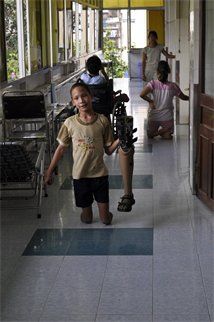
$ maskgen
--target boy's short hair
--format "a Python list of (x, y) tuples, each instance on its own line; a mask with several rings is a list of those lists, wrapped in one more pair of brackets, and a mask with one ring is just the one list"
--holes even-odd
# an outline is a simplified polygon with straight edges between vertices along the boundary
[(98, 75), (100, 70), (101, 70), (102, 66), (102, 63), (100, 59), (97, 55), (92, 55), (94, 56), (89, 57), (87, 61), (86, 62), (86, 68), (91, 75)]
[(71, 96), (72, 96), (72, 92), (75, 88), (80, 87), (84, 88), (90, 95), (91, 97), (92, 95), (92, 94), (89, 87), (80, 79), (78, 79), (77, 82), (72, 85), (70, 91)]

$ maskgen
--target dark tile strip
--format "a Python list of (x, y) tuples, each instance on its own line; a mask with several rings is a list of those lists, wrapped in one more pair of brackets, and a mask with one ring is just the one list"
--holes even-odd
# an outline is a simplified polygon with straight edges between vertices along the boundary
[(23, 256), (57, 256), (92, 255), (153, 255), (153, 228), (138, 228), (96, 229), (37, 229), (23, 253)]

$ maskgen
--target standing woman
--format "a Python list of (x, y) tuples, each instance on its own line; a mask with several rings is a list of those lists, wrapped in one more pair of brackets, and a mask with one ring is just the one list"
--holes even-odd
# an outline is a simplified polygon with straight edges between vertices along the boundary
[(163, 45), (158, 44), (158, 37), (156, 31), (150, 31), (148, 35), (148, 46), (146, 46), (143, 50), (143, 61), (142, 66), (143, 70), (142, 71), (142, 75), (143, 81), (148, 82), (154, 79), (157, 79), (157, 67), (160, 60), (161, 53), (167, 58), (175, 58), (175, 55), (170, 54), (165, 50)]

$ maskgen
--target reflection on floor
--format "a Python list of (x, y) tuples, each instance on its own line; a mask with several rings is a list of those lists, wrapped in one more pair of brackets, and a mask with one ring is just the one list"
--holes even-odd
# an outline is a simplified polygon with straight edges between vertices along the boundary
[(2, 216), (2, 253), (1, 257), (2, 321), (45, 322), (79, 321), (84, 322), (96, 321), (159, 322), (201, 322), (214, 321), (214, 260), (213, 233), (214, 223), (213, 214), (191, 193), (188, 182), (188, 130), (186, 126), (177, 126), (177, 135), (171, 142), (158, 139), (148, 140), (145, 135), (147, 106), (139, 97), (142, 84), (136, 81), (130, 82), (124, 78), (115, 86), (129, 93), (131, 99), (127, 106), (128, 113), (134, 116), (135, 125), (138, 129), (138, 141), (136, 145), (135, 156), (134, 181), (138, 185), (133, 188), (136, 202), (130, 213), (117, 212), (117, 205), (122, 193), (121, 182), (117, 153), (104, 158), (109, 169), (111, 184), (110, 194), (111, 210), (114, 214), (112, 226), (105, 226), (100, 222), (97, 209), (94, 204), (94, 222), (90, 225), (84, 225), (80, 220), (80, 210), (75, 207), (73, 190), (71, 190), (70, 150), (60, 163), (59, 174), (55, 179), (54, 185), (49, 188), (49, 197), (43, 201), (43, 217), (38, 220), (34, 211), (24, 210), (13, 211), (4, 209)]

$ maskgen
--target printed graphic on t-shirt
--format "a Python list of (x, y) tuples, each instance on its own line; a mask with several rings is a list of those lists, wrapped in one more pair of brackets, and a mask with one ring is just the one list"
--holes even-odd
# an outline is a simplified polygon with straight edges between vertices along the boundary
[(79, 147), (85, 151), (94, 150), (95, 148), (94, 142), (94, 138), (89, 136), (84, 136), (84, 138), (82, 139), (78, 139), (78, 147)]

